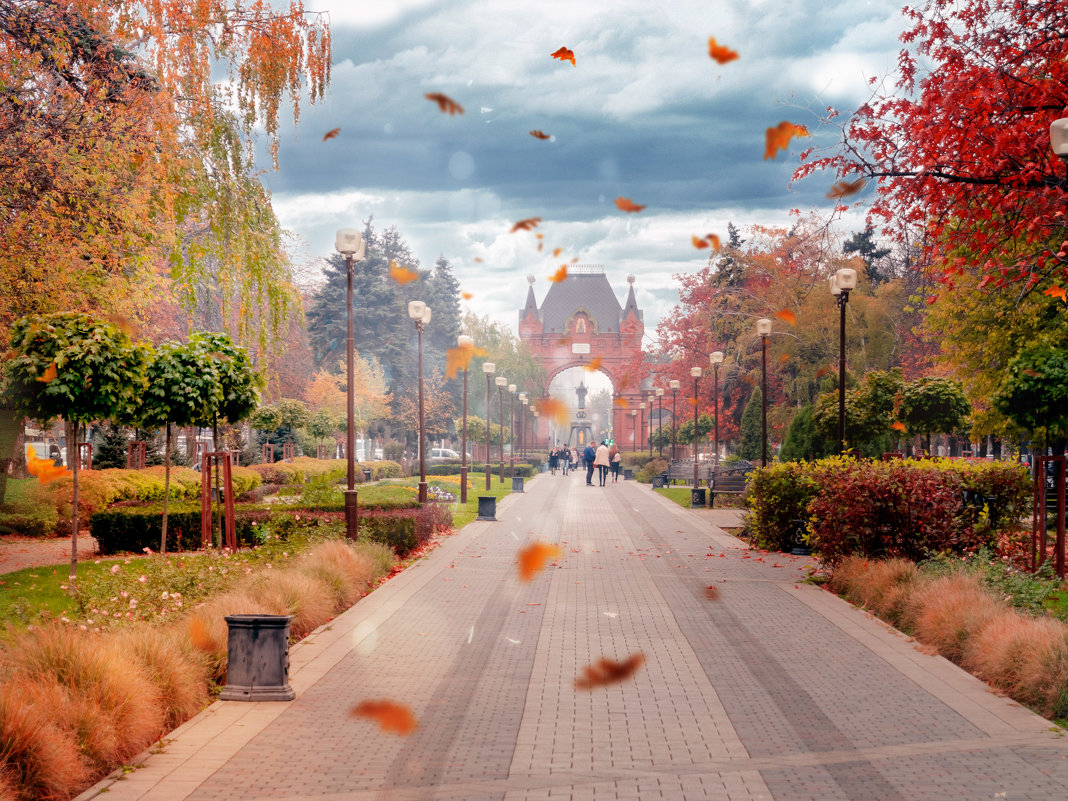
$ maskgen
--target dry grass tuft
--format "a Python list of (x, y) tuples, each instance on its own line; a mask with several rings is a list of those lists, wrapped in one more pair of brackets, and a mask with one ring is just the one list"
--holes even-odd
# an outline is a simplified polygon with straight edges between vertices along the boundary
[(151, 627), (139, 626), (122, 630), (115, 635), (120, 648), (134, 657), (141, 665), (158, 690), (166, 730), (173, 729), (205, 707), (208, 702), (207, 679), (208, 668), (202, 654), (190, 647), (175, 628), (162, 629)]
[(288, 611), (269, 599), (261, 598), (246, 588), (239, 588), (218, 595), (194, 609), (186, 620), (185, 633), (191, 646), (207, 656), (209, 673), (215, 681), (221, 681), (225, 675), (228, 646), (228, 627), (225, 619), (226, 615), (245, 614), (288, 614)]
[(34, 684), (24, 676), (6, 677), (0, 688), (0, 799), (69, 798), (82, 788), (89, 776), (89, 770), (81, 757), (73, 733), (62, 730), (31, 701)]
[(335, 599), (335, 610), (345, 609), (353, 604), (367, 591), (375, 574), (376, 564), (372, 557), (339, 540), (331, 540), (315, 546), (299, 564), (297, 569), (317, 578), (331, 588)]
[(302, 638), (332, 618), (335, 612), (335, 595), (333, 587), (324, 582), (318, 575), (293, 569), (274, 571), (261, 574), (246, 587), (265, 602), (294, 616), (291, 625), (291, 637)]
[(962, 662), (969, 640), (1001, 614), (1005, 608), (984, 589), (977, 578), (963, 573), (956, 573), (921, 583), (909, 597), (902, 619), (915, 633), (918, 639), (934, 646), (941, 655), (957, 663)]
[(55, 705), (45, 713), (47, 718), (72, 729), (78, 738), (78, 745), (87, 762), (95, 769), (106, 769), (137, 753), (160, 736), (164, 732), (159, 692), (139, 663), (121, 650), (113, 638), (63, 626), (51, 626), (28, 632), (11, 643), (6, 658), (14, 674), (25, 678), (30, 694), (41, 704)]

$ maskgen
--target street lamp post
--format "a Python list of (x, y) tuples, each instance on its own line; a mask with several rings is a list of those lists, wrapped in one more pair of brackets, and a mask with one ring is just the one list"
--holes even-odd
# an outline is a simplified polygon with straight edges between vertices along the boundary
[(757, 332), (761, 339), (762, 355), (762, 381), (761, 385), (762, 391), (761, 430), (761, 459), (762, 467), (766, 467), (767, 463), (767, 350), (767, 341), (772, 329), (772, 321), (767, 318), (762, 318), (757, 321)]
[(652, 435), (652, 408), (654, 395), (650, 393), (646, 398), (646, 405), (649, 411), (648, 418), (648, 426), (646, 432), (647, 444), (649, 451), (649, 458), (651, 459), (653, 454)]
[(517, 385), (509, 383), (508, 388), (510, 395), (510, 434), (509, 438), (510, 444), (510, 472), (512, 477), (515, 478), (515, 445), (516, 441), (515, 432), (515, 405)]
[[(460, 503), (467, 503), (467, 453), (466, 449), (467, 439), (467, 412), (468, 390), (468, 377), (469, 359), (464, 363), (463, 378), (462, 421), (461, 440)], [(458, 347), (464, 350), (473, 350), (474, 344), (472, 337), (465, 335), (459, 335), (457, 341)]]
[(838, 444), (837, 453), (844, 453), (845, 429), (845, 396), (846, 362), (845, 328), (846, 322), (846, 307), (848, 303), (849, 292), (857, 286), (857, 272), (852, 268), (845, 267), (838, 270), (829, 278), (830, 290), (835, 298), (840, 311), (839, 330), (840, 340), (839, 365)]
[(425, 505), (428, 501), (425, 462), (425, 441), (424, 393), (422, 364), (423, 348), (422, 344), (424, 327), (430, 323), (432, 315), (431, 309), (423, 301), (410, 301), (408, 305), (408, 314), (415, 324), (418, 337), (418, 423), (420, 480), (418, 486), (418, 500), (421, 505)]
[(503, 469), (504, 465), (503, 454), (503, 442), (504, 438), (503, 423), (504, 419), (503, 414), (503, 391), (508, 382), (506, 377), (502, 376), (497, 376), (494, 380), (498, 389), (500, 434), (499, 439), (499, 479), (503, 484)]
[[(646, 403), (642, 401), (639, 405), (640, 415), (640, 433), (644, 436), (646, 431), (645, 424), (645, 413)], [(644, 446), (640, 442), (640, 437), (636, 443), (635, 450), (644, 450)]]
[(710, 363), (713, 365), (714, 377), (714, 444), (715, 453), (714, 458), (714, 468), (718, 470), (719, 462), (719, 454), (720, 450), (718, 421), (719, 407), (718, 376), (718, 370), (720, 365), (724, 360), (724, 352), (716, 351), (710, 354)]
[(664, 393), (664, 389), (659, 387), (655, 390), (658, 406), (658, 421), (657, 430), (659, 442), (658, 450), (659, 452), (659, 458), (662, 459), (663, 455), (662, 421), (662, 400)]
[(347, 329), (346, 344), (347, 384), (347, 423), (346, 440), (347, 486), (345, 497), (346, 536), (354, 541), (357, 537), (358, 517), (358, 496), (355, 487), (355, 434), (354, 391), (354, 353), (353, 278), (354, 263), (365, 259), (366, 243), (358, 229), (342, 229), (337, 232), (335, 246), (345, 259), (347, 276), (346, 293), (346, 313)]
[(525, 456), (526, 452), (525, 440), (526, 430), (526, 416), (527, 406), (529, 402), (528, 396), (524, 393), (519, 393), (518, 398), (520, 403), (519, 432), (519, 452), (521, 457)]
[(702, 374), (702, 368), (696, 366), (691, 368), (690, 372), (694, 381), (693, 412), (693, 488), (696, 489), (698, 485), (698, 434), (697, 430), (698, 418), (698, 381)]
[(669, 385), (672, 392), (672, 435), (671, 462), (677, 461), (677, 394), (680, 387), (680, 381), (676, 379), (669, 380)]
[(490, 450), (491, 446), (490, 427), (490, 415), (491, 393), (493, 375), (495, 371), (495, 364), (491, 362), (485, 362), (482, 367), (486, 377), (486, 443), (485, 466), (485, 488), (488, 492), (491, 488), (491, 461)]
[(637, 429), (636, 427), (638, 410), (632, 409), (630, 413), (632, 418), (632, 451), (637, 451)]

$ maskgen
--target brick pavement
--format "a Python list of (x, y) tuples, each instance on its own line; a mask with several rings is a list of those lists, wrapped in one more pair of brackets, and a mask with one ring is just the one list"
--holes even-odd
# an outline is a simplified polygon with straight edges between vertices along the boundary
[[(87, 800), (106, 787), (109, 801), (409, 799), (531, 800), (536, 799), (774, 799), (778, 801), (929, 801), (992, 798), (1061, 800), (1068, 796), (1068, 737), (942, 659), (921, 653), (908, 639), (822, 590), (803, 583), (805, 559), (750, 551), (698, 513), (680, 508), (632, 481), (586, 488), (580, 476), (540, 476), (498, 505), (498, 523), (474, 523), (292, 650), (292, 681), (298, 700), (286, 703), (218, 702), (174, 733), (161, 751), (120, 782), (103, 783), (81, 797)], [(348, 709), (364, 698), (390, 698), (411, 705), (421, 726), (406, 738), (380, 733), (369, 721), (350, 718)], [(585, 692), (572, 685), (584, 666), (603, 657), (622, 659), (638, 651), (647, 660), (631, 680)], [(534, 539), (559, 542), (566, 556), (526, 585), (518, 582), (515, 564), (518, 547)], [(709, 585), (719, 588), (718, 600), (705, 595)]]

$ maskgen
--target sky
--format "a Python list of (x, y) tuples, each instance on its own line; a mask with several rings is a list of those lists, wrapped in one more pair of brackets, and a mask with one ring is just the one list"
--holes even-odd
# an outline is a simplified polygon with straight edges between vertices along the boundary
[[(295, 261), (310, 263), (332, 254), (335, 230), (361, 226), (371, 214), (378, 229), (397, 226), (424, 268), (443, 254), (450, 262), (474, 313), (503, 322), (515, 332), (531, 274), (539, 304), (548, 290), (548, 278), (564, 262), (602, 265), (622, 304), (631, 273), (649, 337), (679, 299), (674, 274), (697, 271), (707, 262), (709, 251), (694, 248), (690, 236), (716, 233), (725, 240), (729, 220), (743, 230), (751, 224), (790, 226), (790, 210), (831, 212), (826, 193), (836, 177), (825, 173), (791, 186), (790, 177), (802, 148), (831, 146), (842, 136), (835, 124), (820, 126), (828, 106), (841, 110), (839, 122), (871, 95), (870, 81), (891, 75), (899, 53), (903, 0), (744, 0), (728, 3), (717, 0), (536, 0), (305, 0), (308, 9), (329, 10), (334, 58), (328, 94), (282, 131), (279, 171), (264, 174), (279, 219), (294, 235)], [(765, 129), (784, 120), (805, 125), (813, 132), (773, 160), (764, 160)], [(739, 58), (722, 66), (709, 57), (708, 37), (738, 52)], [(446, 115), (425, 93), (443, 93), (463, 107), (464, 114)], [(863, 207), (849, 212), (841, 224), (846, 235), (863, 227)], [(624, 214), (614, 203), (621, 196), (647, 208)], [(511, 232), (515, 221), (540, 216), (536, 229)], [(562, 45), (574, 51), (576, 64), (550, 57)], [(545, 141), (529, 134), (533, 129), (552, 136)]]

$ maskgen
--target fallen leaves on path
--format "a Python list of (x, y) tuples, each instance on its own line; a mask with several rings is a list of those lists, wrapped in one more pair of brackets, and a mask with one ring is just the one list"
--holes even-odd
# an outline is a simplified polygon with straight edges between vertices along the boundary
[(404, 736), (408, 735), (418, 727), (418, 723), (414, 715), (407, 706), (388, 700), (364, 700), (351, 709), (352, 717), (365, 717), (375, 720), (383, 731)]
[(559, 547), (553, 544), (542, 542), (534, 542), (529, 546), (519, 551), (519, 573), (521, 581), (528, 582), (550, 562), (561, 557), (564, 553)]
[(644, 662), (646, 657), (639, 651), (621, 662), (605, 658), (601, 659), (594, 665), (584, 667), (585, 676), (575, 679), (575, 688), (580, 689), (590, 689), (620, 682), (634, 675)]

